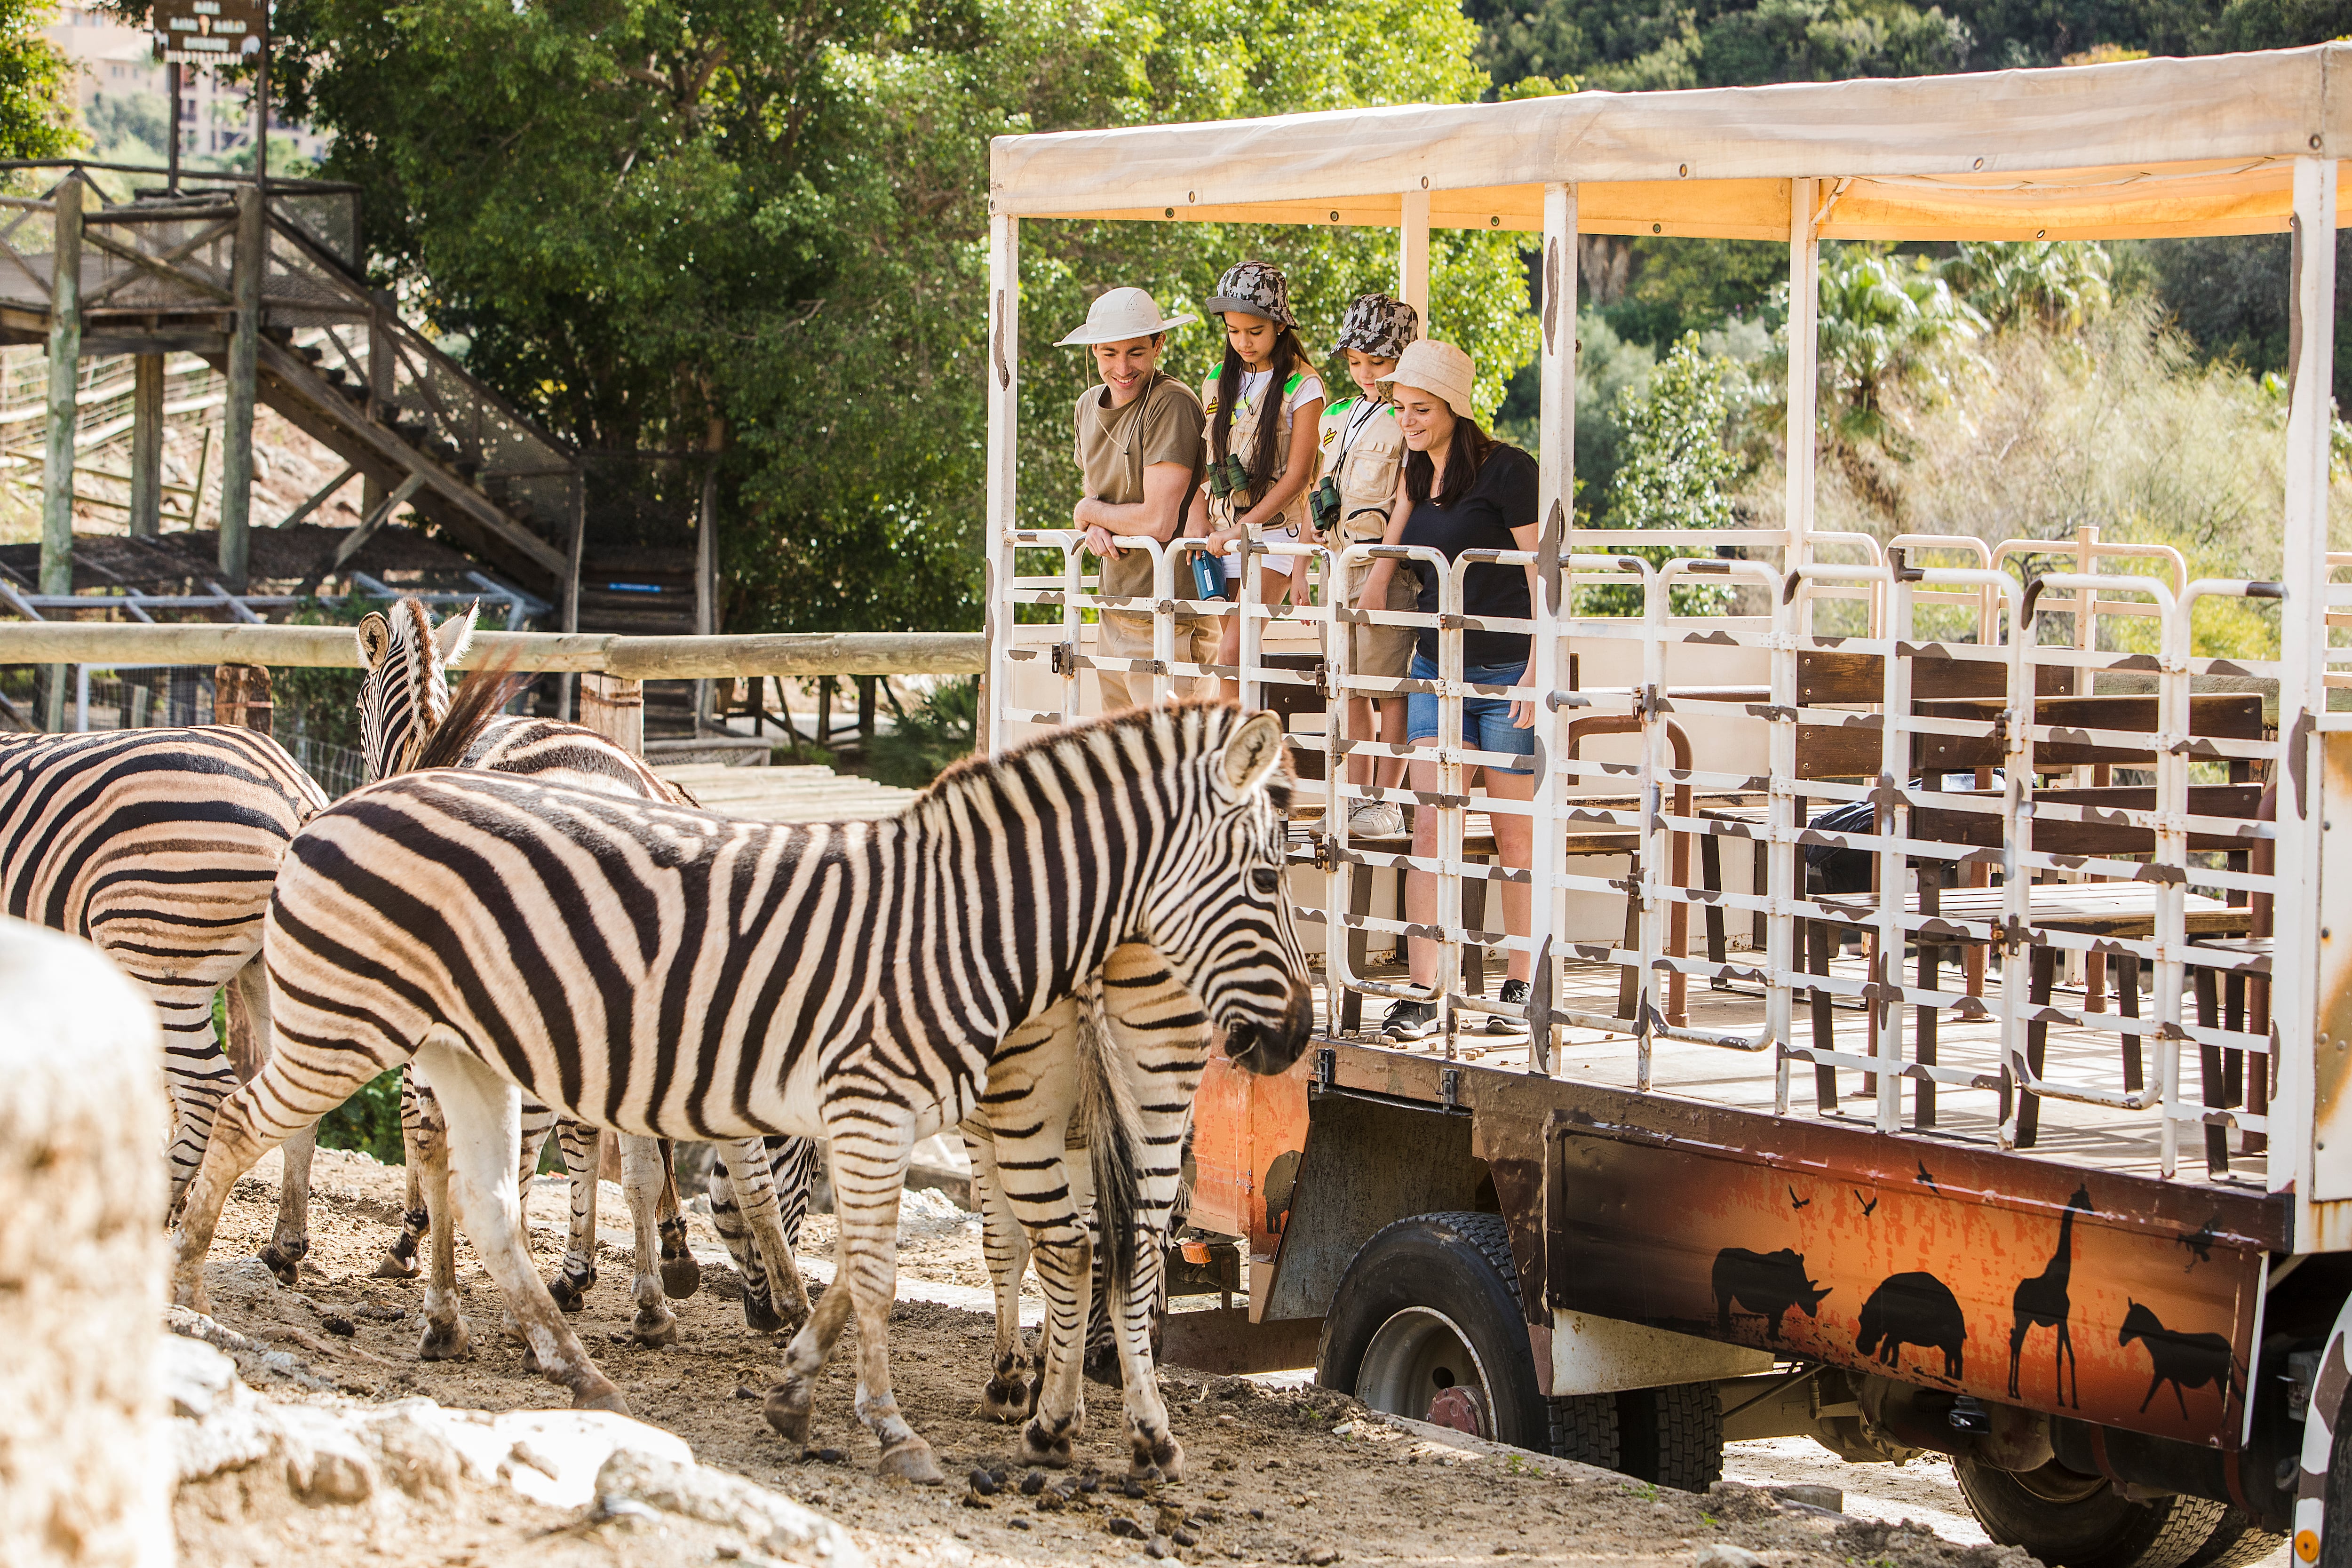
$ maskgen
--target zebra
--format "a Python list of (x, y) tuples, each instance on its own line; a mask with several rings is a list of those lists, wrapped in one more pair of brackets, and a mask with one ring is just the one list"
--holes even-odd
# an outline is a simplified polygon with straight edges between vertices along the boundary
[[(1070, 998), (1013, 1033), (995, 1055), (979, 1109), (962, 1123), (998, 1310), (995, 1362), (982, 1394), (982, 1414), (1008, 1421), (1034, 1413), (1023, 1435), (1023, 1462), (1060, 1468), (1071, 1463), (1071, 1436), (1084, 1414), (1079, 1375), (1095, 1331), (1090, 1303), (1097, 1300), (1123, 1385), (1134, 1478), (1180, 1480), (1183, 1458), (1152, 1376), (1151, 1317), (1161, 1301), (1163, 1251), (1180, 1194), (1184, 1142), (1199, 1083), (1211, 1052), (1211, 1027), (1199, 1002), (1150, 946), (1125, 944)], [(1019, 1285), (1033, 1247), (1049, 1310), (1042, 1373), (1034, 1387), (1026, 1381), (1019, 1327)]]
[[(358, 698), (364, 761), (374, 777), (384, 777), (439, 761), (690, 806), (698, 804), (685, 788), (659, 777), (636, 754), (583, 727), (550, 720), (496, 714), (505, 682), (493, 673), (453, 704), (447, 671), (469, 647), (479, 605), (469, 606), (436, 629), (422, 602), (403, 597), (387, 616), (371, 612), (354, 630), (364, 671)], [(638, 1262), (632, 1288), (638, 1307), (629, 1332), (637, 1342), (654, 1347), (674, 1342), (677, 1323), (663, 1297), (686, 1298), (699, 1288), (699, 1269), (688, 1247), (667, 1144), (640, 1174), (651, 1188), (628, 1187)], [(562, 1310), (577, 1311), (595, 1280), (596, 1219), (601, 1129), (557, 1118), (543, 1106), (525, 1101), (520, 1169), (526, 1183), (551, 1125), (569, 1176), (571, 1206), (568, 1250), (549, 1289)], [(414, 1152), (439, 1113), (430, 1089), (416, 1086), (413, 1063), (403, 1078), (403, 1140), (409, 1152), (408, 1200), (402, 1230), (376, 1270), (377, 1277), (413, 1278), (430, 1217), (421, 1189), (424, 1162)], [(765, 1269), (747, 1258), (751, 1240), (738, 1213), (722, 1152), (713, 1203), (729, 1215), (720, 1231), (746, 1277), (761, 1280), (757, 1310), (747, 1289), (745, 1312), (754, 1327), (783, 1327), (765, 1295)], [(454, 1278), (440, 1278), (429, 1289), (423, 1359), (446, 1359), (465, 1353), (467, 1340), (454, 1310)], [(782, 1140), (772, 1168), (797, 1173), (797, 1193), (779, 1187), (788, 1241), (795, 1240), (814, 1163), (805, 1140)], [(735, 1152), (735, 1163), (771, 1157), (754, 1144)], [(621, 1145), (625, 1177), (632, 1170), (629, 1138)]]
[[(270, 1012), (258, 954), (268, 893), (289, 841), (327, 802), (318, 784), (267, 734), (231, 725), (0, 737), (0, 911), (89, 940), (145, 990), (160, 1013), (174, 1128), (167, 1152), (170, 1220), (204, 1156), (220, 1103), (269, 1051)], [(313, 1131), (305, 1127), (288, 1138), (278, 1217), (260, 1257), (289, 1286), (308, 1248), (306, 1212)], [(233, 1058), (215, 1036), (213, 999), (224, 990)]]
[[(790, 1443), (806, 1441), (814, 1384), (853, 1309), (859, 1321), (860, 1416), (880, 1443), (884, 1472), (923, 1483), (943, 1479), (930, 1450), (897, 1408), (887, 1357), (898, 1202), (917, 1139), (971, 1114), (1006, 1035), (1072, 992), (1125, 941), (1148, 942), (1225, 1032), (1226, 1052), (1244, 1071), (1276, 1074), (1296, 1062), (1314, 1020), (1306, 965), (1282, 883), (1290, 774), (1276, 720), (1199, 702), (1123, 712), (951, 768), (898, 816), (870, 823), (761, 824), (470, 770), (409, 773), (358, 790), (319, 816), (290, 847), (272, 900), (266, 949), (280, 1045), (258, 1078), (231, 1097), (183, 1212), (173, 1261), (175, 1299), (203, 1306), (203, 1263), (230, 1184), (270, 1145), (390, 1067), (420, 1058), (443, 1101), (457, 1210), (541, 1365), (583, 1407), (627, 1409), (555, 1309), (519, 1241), (511, 1164), (522, 1089), (577, 1118), (645, 1136), (716, 1138), (783, 1132), (828, 1137), (840, 1235), (836, 1280), (792, 1342), (762, 1413)], [(796, 1286), (789, 1250), (761, 1245)]]

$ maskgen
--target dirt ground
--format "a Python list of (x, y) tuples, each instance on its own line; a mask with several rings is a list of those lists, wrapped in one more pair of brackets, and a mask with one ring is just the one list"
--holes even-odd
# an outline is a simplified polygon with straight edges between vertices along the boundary
[[(952, 1479), (927, 1489), (877, 1479), (875, 1445), (852, 1413), (855, 1376), (846, 1340), (819, 1387), (809, 1453), (791, 1448), (762, 1422), (756, 1394), (776, 1379), (779, 1346), (743, 1326), (732, 1274), (705, 1218), (693, 1220), (705, 1288), (677, 1308), (679, 1342), (655, 1352), (627, 1344), (625, 1211), (607, 1186), (599, 1282), (574, 1326), (641, 1418), (682, 1437), (698, 1460), (786, 1495), (840, 1522), (876, 1563), (1066, 1563), (1135, 1561), (1150, 1549), (1192, 1562), (1450, 1563), (1493, 1561), (1794, 1568), (1856, 1562), (1898, 1568), (2027, 1568), (2030, 1557), (1889, 1521), (1824, 1512), (1733, 1481), (1706, 1497), (1662, 1490), (1602, 1472), (1370, 1416), (1350, 1399), (1325, 1391), (1164, 1369), (1163, 1385), (1188, 1462), (1182, 1482), (1129, 1490), (1114, 1391), (1093, 1386), (1076, 1468), (1028, 1496), (1013, 1429), (981, 1420), (976, 1408), (992, 1343), (974, 1220), (933, 1194), (909, 1206), (891, 1363), (901, 1404)], [(521, 1370), (520, 1347), (503, 1335), (497, 1291), (461, 1242), (458, 1267), (476, 1354), (465, 1363), (425, 1364), (415, 1358), (423, 1287), (367, 1278), (397, 1222), (402, 1177), (361, 1154), (320, 1152), (310, 1255), (298, 1289), (280, 1289), (254, 1257), (275, 1207), (276, 1157), (240, 1184), (223, 1219), (207, 1278), (218, 1322), (294, 1357), (291, 1373), (247, 1374), (273, 1400), (383, 1403), (424, 1395), (446, 1406), (507, 1412), (559, 1405), (560, 1391)], [(359, 1504), (293, 1507), (239, 1482), (235, 1472), (183, 1489), (177, 1508), (185, 1563), (462, 1565), (758, 1562), (687, 1525), (547, 1508), (490, 1488), (421, 1503), (395, 1493)], [(543, 1177), (530, 1197), (534, 1250), (545, 1273), (560, 1254), (561, 1188)], [(808, 1227), (811, 1282), (830, 1275), (831, 1222), (820, 1215)], [(1733, 1475), (1769, 1482), (1755, 1456), (1734, 1450)], [(965, 1479), (977, 1470), (1002, 1473), (1003, 1489), (984, 1497)], [(1930, 1484), (1918, 1514), (1936, 1515)]]

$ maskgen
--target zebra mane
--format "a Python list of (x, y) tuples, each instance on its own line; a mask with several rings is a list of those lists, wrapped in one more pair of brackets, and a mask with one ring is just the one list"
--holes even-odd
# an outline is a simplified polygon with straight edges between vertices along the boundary
[(460, 766), (488, 725), (528, 680), (511, 674), (520, 654), (510, 648), (469, 675), (417, 754), (410, 771)]
[[(1129, 729), (1153, 731), (1166, 722), (1178, 739), (1184, 735), (1184, 717), (1197, 713), (1201, 717), (1200, 751), (1204, 754), (1223, 742), (1244, 716), (1237, 704), (1217, 699), (1193, 698), (1160, 705), (1138, 707), (1087, 720), (1036, 737), (994, 756), (975, 752), (945, 768), (909, 809), (910, 813), (930, 798), (946, 795), (982, 774), (992, 778), (1018, 768), (1034, 753), (1075, 743), (1083, 744), (1094, 733)], [(1268, 784), (1286, 805), (1289, 783), (1296, 776), (1286, 750), (1283, 766)]]

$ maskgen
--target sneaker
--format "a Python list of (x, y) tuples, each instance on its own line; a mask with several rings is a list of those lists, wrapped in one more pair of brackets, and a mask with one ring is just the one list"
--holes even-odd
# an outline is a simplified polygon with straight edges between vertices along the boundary
[(1417, 1041), (1435, 1032), (1437, 1026), (1437, 1006), (1433, 1003), (1401, 1000), (1392, 1005), (1385, 1016), (1381, 1030), (1383, 1039), (1394, 1041)]
[(1402, 836), (1405, 830), (1402, 809), (1396, 802), (1377, 801), (1361, 804), (1351, 813), (1348, 830), (1351, 838), (1386, 837)]
[[(1484, 1032), (1490, 1036), (1517, 1037), (1528, 1035), (1529, 1031), (1527, 1022), (1522, 1018), (1490, 1013), (1487, 1017)], [(1505, 980), (1497, 999), (1503, 1003), (1526, 1005), (1531, 999), (1531, 987), (1529, 982), (1521, 980)]]

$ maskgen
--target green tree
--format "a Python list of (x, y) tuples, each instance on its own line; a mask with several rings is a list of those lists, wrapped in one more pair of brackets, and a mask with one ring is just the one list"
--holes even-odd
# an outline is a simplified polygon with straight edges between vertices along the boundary
[[(1476, 31), (1458, 12), (1397, 0), (1330, 7), (1302, 0), (960, 0), (910, 10), (875, 0), (604, 0), (575, 5), (426, 0), (389, 11), (354, 0), (283, 0), (289, 109), (337, 136), (323, 174), (360, 182), (377, 268), (439, 331), (467, 339), (468, 367), (588, 447), (698, 448), (716, 419), (725, 429), (720, 544), (729, 626), (737, 629), (972, 626), (980, 617), (988, 142), (994, 134), (1477, 97), (1487, 82), (1470, 58)], [(1143, 282), (1172, 306), (1205, 298), (1223, 266), (1256, 253), (1290, 269), (1310, 340), (1323, 347), (1348, 296), (1393, 279), (1393, 237), (1385, 232), (1035, 221), (1024, 226), (1023, 515), (1033, 523), (1065, 521), (1076, 483), (1068, 458), (1068, 409), (1090, 374), (1083, 356), (1049, 346), (1103, 287)], [(1487, 407), (1534, 346), (1515, 239), (1446, 236), (1435, 248), (1433, 324), (1476, 354)], [(1213, 326), (1180, 333), (1172, 370), (1208, 369)]]
[(47, 158), (68, 153), (81, 139), (75, 129), (76, 96), (74, 68), (41, 32), (54, 18), (54, 8), (43, 0), (0, 0), (0, 158)]
[(1885, 395), (1907, 375), (1927, 366), (1934, 353), (1955, 339), (1969, 338), (1987, 325), (1981, 314), (1958, 295), (1926, 258), (1899, 256), (1855, 246), (1825, 257), (1821, 270), (1820, 361), (1829, 423), (1839, 439), (1890, 444), (1895, 434), (1885, 409)]
[(2010, 326), (2031, 321), (2056, 331), (2074, 331), (2111, 308), (2113, 264), (2105, 248), (2092, 242), (2021, 241), (2018, 242), (1961, 242), (1955, 256), (1941, 265), (1941, 274), (1979, 314), (1995, 326)]
[[(1612, 405), (1611, 422), (1615, 428), (1617, 466), (1609, 488), (1604, 526), (1629, 529), (1701, 529), (1736, 526), (1738, 516), (1729, 492), (1744, 467), (1724, 443), (1735, 412), (1727, 384), (1727, 361), (1706, 353), (1696, 331), (1679, 339), (1642, 381), (1624, 384)], [(1633, 584), (1603, 584), (1578, 589), (1578, 613), (1599, 615), (1637, 615), (1643, 612), (1642, 594)], [(1678, 616), (1718, 613), (1729, 597), (1718, 584), (1682, 583), (1671, 589), (1670, 610)], [(1655, 565), (1694, 552), (1663, 547), (1641, 547), (1631, 552)]]

